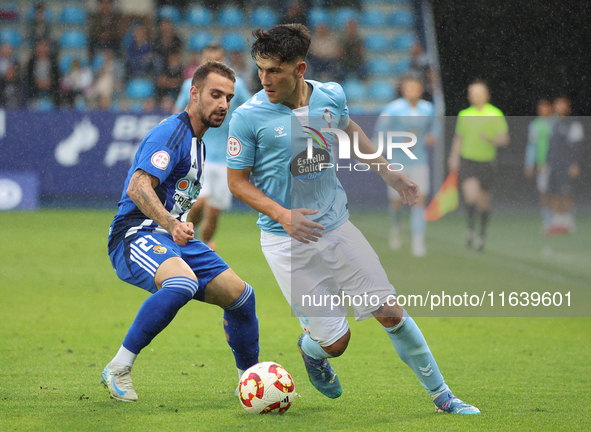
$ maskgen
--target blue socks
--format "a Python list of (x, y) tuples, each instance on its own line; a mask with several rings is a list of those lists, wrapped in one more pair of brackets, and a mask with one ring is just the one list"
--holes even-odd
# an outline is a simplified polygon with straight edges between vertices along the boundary
[(405, 315), (399, 324), (390, 328), (385, 328), (399, 356), (413, 371), (418, 377), (420, 382), (430, 395), (434, 395), (446, 389), (447, 387), (435, 361), (420, 330), (412, 318)]
[(126, 349), (137, 355), (145, 347), (170, 323), (180, 309), (192, 299), (193, 295), (197, 292), (198, 286), (198, 282), (186, 277), (172, 277), (163, 281), (161, 289), (147, 298), (141, 307), (122, 344)]
[(258, 319), (256, 315), (255, 296), (253, 288), (245, 282), (245, 289), (238, 299), (228, 306), (224, 308), (224, 328), (228, 342), (235, 357), (237, 369), (245, 370), (257, 363), (258, 363), (259, 347), (259, 334)]
[(332, 356), (325, 352), (319, 344), (315, 341), (305, 332), (301, 345), (302, 350), (307, 354), (313, 358), (318, 360), (322, 360), (327, 358), (331, 358)]

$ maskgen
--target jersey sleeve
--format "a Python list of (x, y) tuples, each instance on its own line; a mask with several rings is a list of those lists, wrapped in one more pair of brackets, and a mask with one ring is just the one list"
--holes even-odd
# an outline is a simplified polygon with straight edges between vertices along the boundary
[(242, 169), (251, 168), (254, 164), (256, 144), (256, 136), (251, 125), (245, 117), (239, 112), (234, 112), (229, 125), (229, 136), (227, 144), (227, 149), (226, 160), (228, 168), (235, 169)]
[(464, 116), (460, 113), (457, 118), (455, 130), (455, 133), (460, 136), (464, 136), (465, 132), (465, 116)]
[(175, 135), (176, 129), (172, 134), (168, 127), (166, 131), (153, 131), (146, 137), (145, 141), (141, 144), (137, 162), (137, 169), (140, 169), (158, 178), (161, 184), (166, 180), (181, 159), (181, 147), (180, 143), (188, 132), (184, 124), (179, 125), (180, 133), (184, 127), (186, 133), (181, 133), (177, 136)]
[(349, 123), (349, 112), (347, 104), (346, 97), (345, 93), (342, 87), (338, 84), (336, 84), (337, 88), (338, 88), (336, 101), (338, 105), (339, 113), (338, 112), (339, 118), (338, 129), (344, 130), (348, 127)]
[(501, 112), (497, 118), (496, 123), (497, 132), (496, 130), (496, 134), (500, 134), (508, 132), (508, 125), (505, 117)]
[(190, 99), (191, 80), (185, 80), (182, 85), (174, 107), (178, 110), (184, 110), (188, 104)]

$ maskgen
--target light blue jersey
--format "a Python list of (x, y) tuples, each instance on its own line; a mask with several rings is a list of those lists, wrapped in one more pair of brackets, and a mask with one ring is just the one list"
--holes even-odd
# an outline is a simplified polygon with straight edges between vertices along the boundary
[[(328, 231), (338, 227), (349, 219), (347, 196), (333, 168), (328, 168), (328, 164), (336, 164), (333, 149), (334, 133), (320, 132), (320, 128), (335, 128), (344, 129), (350, 124), (345, 95), (340, 85), (335, 83), (322, 83), (306, 80), (313, 88), (308, 107), (300, 108), (293, 111), (285, 105), (270, 103), (263, 89), (235, 111), (230, 122), (230, 135), (228, 142), (227, 166), (234, 169), (252, 168), (251, 172), (255, 185), (273, 200), (288, 209), (305, 208), (318, 210), (318, 214), (307, 216), (310, 220), (322, 224)], [(288, 236), (282, 226), (271, 218), (261, 213), (257, 224), (264, 231), (279, 235)], [(313, 159), (307, 158), (307, 147), (309, 138), (313, 144)]]
[(414, 109), (405, 98), (401, 98), (388, 103), (378, 118), (375, 126), (373, 143), (377, 146), (378, 133), (383, 131), (385, 144), (388, 131), (412, 132), (417, 136), (417, 143), (409, 149), (418, 159), (412, 159), (401, 152), (393, 152), (391, 163), (399, 163), (406, 167), (422, 165), (428, 165), (428, 155), (427, 148), (425, 144), (425, 136), (430, 133), (438, 136), (439, 130), (435, 115), (434, 107), (432, 103), (420, 99)]
[[(229, 127), (229, 121), (234, 110), (248, 100), (251, 96), (242, 78), (236, 77), (234, 96), (231, 102), (228, 112), (224, 121), (220, 127), (216, 128), (209, 128), (203, 137), (203, 141), (206, 147), (207, 162), (224, 164), (226, 161), (226, 145), (228, 137)], [(190, 95), (190, 91), (192, 79), (187, 79), (183, 84), (176, 102), (175, 107), (179, 110), (184, 110), (189, 103)]]

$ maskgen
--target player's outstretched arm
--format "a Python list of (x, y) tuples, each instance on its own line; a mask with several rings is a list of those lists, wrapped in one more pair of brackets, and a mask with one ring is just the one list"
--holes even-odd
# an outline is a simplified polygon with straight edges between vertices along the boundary
[(250, 182), (249, 176), (251, 169), (236, 169), (228, 168), (228, 182), (229, 188), (235, 197), (259, 212), (264, 214), (279, 222), (289, 235), (300, 242), (307, 243), (311, 241), (316, 241), (323, 235), (316, 230), (324, 230), (325, 227), (306, 218), (306, 215), (316, 214), (319, 211), (302, 208), (290, 210), (285, 208), (265, 195), (263, 192)]
[[(382, 154), (372, 159), (364, 159), (358, 158), (355, 152), (351, 148), (351, 152), (358, 161), (369, 164), (370, 168), (381, 176), (386, 183), (400, 194), (403, 203), (412, 206), (417, 202), (420, 193), (418, 185), (415, 184), (400, 172), (392, 171), (386, 168), (388, 162)], [(358, 137), (359, 149), (362, 154), (375, 154), (377, 151), (361, 127), (351, 120), (345, 131), (349, 137), (349, 140), (352, 146), (354, 142), (354, 132), (358, 132)]]
[(129, 183), (127, 194), (141, 211), (145, 215), (157, 223), (171, 234), (175, 242), (182, 246), (186, 245), (188, 241), (194, 238), (193, 223), (183, 223), (174, 218), (165, 208), (160, 201), (154, 190), (159, 184), (159, 179), (138, 168), (134, 173)]

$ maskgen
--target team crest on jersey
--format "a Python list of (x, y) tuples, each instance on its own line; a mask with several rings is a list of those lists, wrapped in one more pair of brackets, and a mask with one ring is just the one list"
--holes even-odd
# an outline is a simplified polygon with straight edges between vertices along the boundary
[(155, 245), (153, 248), (153, 252), (157, 254), (166, 254), (168, 249), (163, 246), (159, 245)]
[(327, 109), (325, 109), (322, 119), (328, 123), (328, 128), (331, 128), (332, 117), (333, 117), (332, 113)]
[(240, 142), (236, 137), (232, 136), (231, 135), (228, 139), (227, 147), (228, 149), (228, 153), (231, 157), (235, 157), (239, 155), (241, 153), (242, 147)]
[(164, 170), (166, 169), (170, 161), (170, 157), (168, 153), (165, 151), (159, 151), (155, 153), (154, 153), (151, 159), (151, 163), (157, 168)]

